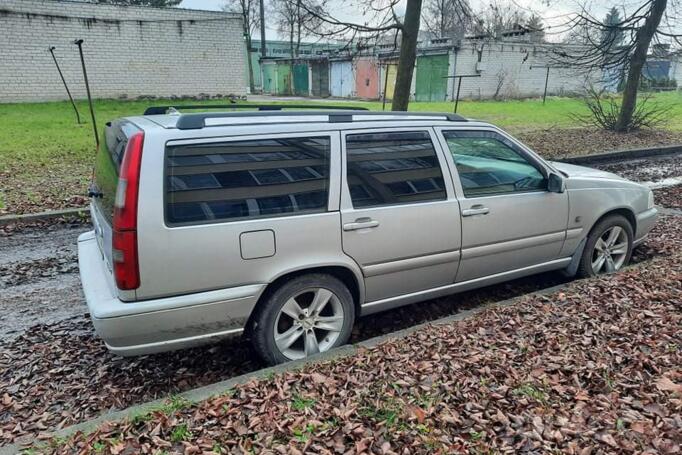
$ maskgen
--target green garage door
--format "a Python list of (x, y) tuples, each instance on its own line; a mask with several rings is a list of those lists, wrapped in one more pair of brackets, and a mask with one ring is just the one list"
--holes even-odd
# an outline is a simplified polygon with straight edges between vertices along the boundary
[(302, 64), (294, 64), (293, 69), (294, 90), (294, 94), (298, 96), (309, 96), (308, 71), (308, 65), (304, 63)]
[(276, 85), (276, 64), (262, 64), (263, 82), (263, 92), (265, 93), (274, 94)]
[(277, 95), (291, 95), (292, 91), (291, 76), (291, 65), (287, 63), (283, 64), (277, 64)]
[(415, 101), (445, 101), (447, 96), (447, 91), (448, 61), (448, 55), (432, 55), (428, 56), (419, 56), (417, 60), (416, 77), (416, 86)]

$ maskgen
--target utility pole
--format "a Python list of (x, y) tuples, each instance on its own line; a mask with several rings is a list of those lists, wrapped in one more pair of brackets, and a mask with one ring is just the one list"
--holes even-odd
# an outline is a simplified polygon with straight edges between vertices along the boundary
[(265, 27), (264, 1), (265, 0), (259, 0), (260, 28), (260, 39), (261, 43), (260, 44), (261, 58), (266, 58)]
[(265, 27), (264, 0), (259, 0), (260, 31), (260, 46), (261, 60), (259, 65), (261, 86), (261, 94), (263, 94), (265, 85), (264, 77), (263, 64), (263, 60), (266, 56)]

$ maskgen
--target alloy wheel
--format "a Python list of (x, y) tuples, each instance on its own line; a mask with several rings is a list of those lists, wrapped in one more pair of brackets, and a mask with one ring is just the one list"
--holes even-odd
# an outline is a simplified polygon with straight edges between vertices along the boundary
[(323, 288), (305, 289), (287, 300), (280, 310), (274, 325), (274, 338), (276, 346), (285, 357), (291, 360), (298, 359), (329, 350), (339, 338), (344, 325), (344, 314), (343, 307), (337, 296), (330, 290)]
[(608, 273), (612, 273), (620, 269), (623, 265), (627, 256), (628, 250), (628, 237), (626, 231), (621, 227), (616, 225), (609, 228), (598, 239), (593, 250), (591, 263), (592, 269), (595, 274)]

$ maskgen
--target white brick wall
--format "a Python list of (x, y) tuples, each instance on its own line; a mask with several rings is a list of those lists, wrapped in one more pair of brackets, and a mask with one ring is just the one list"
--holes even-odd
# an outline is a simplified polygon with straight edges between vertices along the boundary
[[(491, 98), (495, 93), (499, 79), (503, 80), (499, 96), (505, 98), (522, 98), (542, 95), (545, 83), (546, 69), (535, 67), (551, 64), (549, 52), (550, 45), (526, 43), (484, 43), (479, 67), (481, 71), (477, 73), (478, 51), (482, 43), (468, 43), (457, 51), (455, 65), (457, 75), (482, 74), (476, 78), (464, 78), (461, 85), (460, 98)], [(578, 71), (565, 68), (551, 68), (549, 76), (548, 95), (558, 95), (582, 92), (586, 86), (587, 76)], [(449, 98), (453, 96), (453, 90), (457, 86), (449, 86)], [(593, 83), (595, 83), (595, 76), (591, 76)]]
[(164, 97), (205, 94), (245, 94), (248, 83), (245, 78), (246, 56), (240, 16), (229, 13), (137, 7), (126, 7), (78, 2), (42, 0), (0, 0), (0, 102), (60, 100), (68, 98), (47, 47), (56, 46), (56, 55), (72, 94), (77, 98), (86, 98), (77, 45), (72, 44), (75, 39), (84, 39), (83, 47), (93, 97), (100, 98), (135, 97), (145, 95)]

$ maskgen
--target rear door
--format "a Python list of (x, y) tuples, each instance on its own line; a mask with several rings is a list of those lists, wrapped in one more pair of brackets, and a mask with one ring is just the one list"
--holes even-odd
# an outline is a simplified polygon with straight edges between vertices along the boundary
[(140, 130), (136, 125), (124, 120), (118, 120), (107, 124), (104, 136), (105, 141), (99, 149), (96, 157), (95, 170), (95, 178), (91, 186), (90, 191), (93, 196), (91, 202), (91, 210), (92, 220), (98, 244), (109, 269), (112, 270), (112, 224), (115, 200), (118, 186), (119, 170), (129, 137)]
[(460, 282), (557, 260), (566, 236), (568, 209), (568, 193), (552, 193), (547, 190), (547, 170), (538, 158), (510, 138), (494, 130), (477, 130), (439, 129), (455, 172), (455, 186), (459, 193), (462, 212), (462, 258), (456, 281)]
[(458, 264), (461, 235), (459, 209), (451, 179), (443, 171), (446, 167), (443, 153), (436, 143), (433, 131), (429, 128), (394, 129), (349, 130), (342, 133), (342, 172), (344, 176), (341, 201), (342, 237), (344, 252), (353, 258), (362, 268), (366, 286), (366, 303), (453, 283)]

